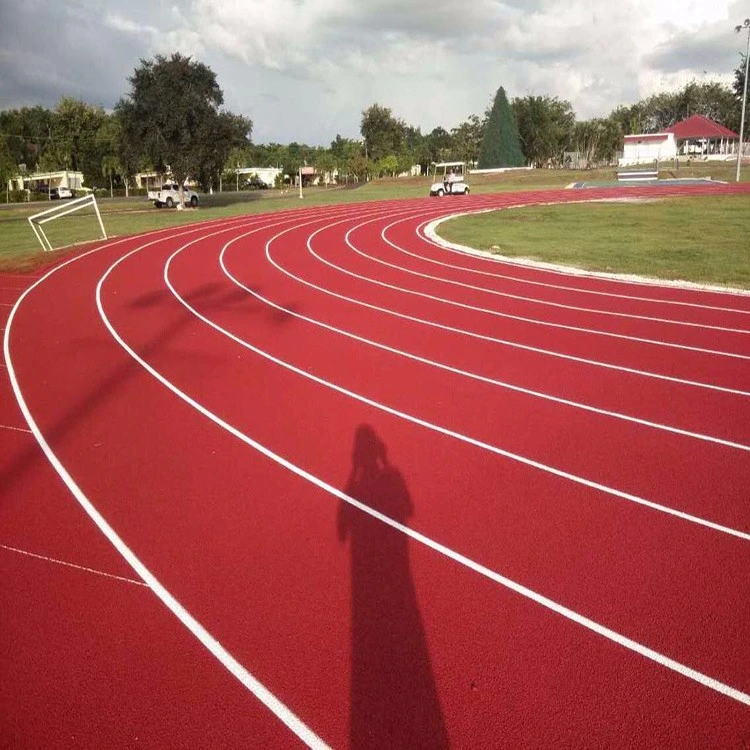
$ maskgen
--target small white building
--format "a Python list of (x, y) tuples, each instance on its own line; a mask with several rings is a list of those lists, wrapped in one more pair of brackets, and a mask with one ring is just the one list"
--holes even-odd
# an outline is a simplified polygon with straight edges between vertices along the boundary
[(677, 155), (677, 146), (674, 134), (669, 132), (650, 134), (636, 134), (624, 136), (624, 150), (623, 157), (619, 159), (618, 166), (625, 166), (649, 163), (662, 160), (674, 159)]
[(14, 190), (29, 190), (39, 192), (45, 192), (52, 188), (58, 188), (63, 187), (72, 190), (79, 190), (83, 188), (83, 174), (78, 171), (62, 170), (60, 171), (43, 173), (39, 172), (28, 175), (19, 174), (9, 180), (9, 189)]
[(281, 174), (281, 169), (276, 167), (240, 167), (233, 170), (235, 174), (248, 179), (254, 174), (258, 179), (271, 188), (275, 187), (277, 177)]

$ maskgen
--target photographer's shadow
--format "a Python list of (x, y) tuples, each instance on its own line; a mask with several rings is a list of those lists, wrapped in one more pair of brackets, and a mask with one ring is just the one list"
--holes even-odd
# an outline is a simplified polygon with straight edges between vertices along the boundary
[[(369, 747), (388, 748), (447, 747), (448, 743), (433, 676), (425, 636), (409, 565), (409, 537), (348, 503), (342, 502), (337, 517), (338, 540), (351, 544), (351, 605), (352, 627), (351, 657), (350, 744), (355, 748)], [(413, 505), (405, 482), (399, 470), (389, 463), (386, 447), (370, 425), (360, 425), (355, 433), (351, 470), (345, 491), (347, 495), (404, 525), (413, 513)]]

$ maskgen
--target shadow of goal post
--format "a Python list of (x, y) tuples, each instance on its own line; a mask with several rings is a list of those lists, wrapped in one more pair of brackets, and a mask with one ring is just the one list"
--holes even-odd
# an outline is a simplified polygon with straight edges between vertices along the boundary
[(106, 240), (107, 236), (96, 200), (94, 194), (89, 194), (83, 197), (75, 199), (33, 215), (28, 218), (29, 223), (36, 236), (45, 252), (53, 251), (53, 248), (43, 229), (43, 224), (49, 222), (87, 207), (93, 205), (100, 228), (102, 236), (101, 238)]

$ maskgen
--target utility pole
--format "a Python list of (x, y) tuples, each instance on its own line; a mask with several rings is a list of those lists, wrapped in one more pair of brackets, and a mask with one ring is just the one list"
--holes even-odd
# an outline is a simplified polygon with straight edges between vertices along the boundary
[(739, 147), (738, 151), (736, 169), (736, 182), (740, 182), (740, 175), (744, 130), (746, 102), (748, 83), (748, 64), (750, 61), (750, 18), (746, 18), (742, 25), (735, 26), (735, 32), (740, 33), (743, 29), (748, 31), (748, 38), (745, 57), (745, 69), (741, 116)]

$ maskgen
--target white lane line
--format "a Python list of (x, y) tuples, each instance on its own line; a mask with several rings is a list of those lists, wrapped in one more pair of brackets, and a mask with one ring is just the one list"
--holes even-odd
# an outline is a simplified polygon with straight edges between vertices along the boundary
[[(537, 298), (511, 294), (481, 287), (476, 287), (451, 279), (441, 279), (446, 283), (453, 284), (483, 291), (488, 293), (534, 303), (550, 305), (572, 310), (637, 319), (669, 325), (676, 325), (743, 334), (749, 334), (750, 330), (733, 328), (679, 320), (578, 307), (542, 300)], [(389, 228), (415, 217), (408, 217), (389, 224), (382, 229), (380, 234), (383, 241), (397, 251), (420, 260), (458, 270), (481, 274), (498, 278), (519, 281), (513, 277), (470, 269), (438, 261), (408, 250), (388, 239), (386, 235)], [(675, 344), (671, 344), (662, 341), (623, 335), (617, 337), (661, 345), (671, 346), (725, 355), (730, 353)], [(424, 274), (402, 268), (358, 251), (362, 255), (373, 260), (420, 276)], [(625, 298), (629, 300), (650, 302), (649, 298), (629, 297), (607, 293), (600, 293), (609, 296)], [(539, 282), (529, 282), (537, 285), (555, 289), (574, 290), (569, 287), (561, 287), (550, 284), (543, 284)], [(606, 334), (598, 329), (578, 328), (570, 326), (560, 326), (595, 333)], [(697, 305), (699, 307), (730, 312), (745, 312), (733, 309), (715, 308)], [(531, 318), (519, 317), (520, 320), (544, 324), (546, 322)], [(442, 248), (446, 249), (436, 243), (430, 243)], [(442, 278), (424, 275), (428, 278)], [(687, 305), (690, 303), (679, 303)]]
[[(750, 356), (729, 352), (616, 333), (602, 330), (570, 325), (505, 313), (500, 311), (467, 304), (390, 284), (345, 269), (314, 254), (319, 258), (341, 272), (351, 275), (361, 280), (380, 285), (402, 293), (421, 297), (449, 305), (507, 319), (515, 320), (530, 324), (613, 338), (641, 343), (746, 360), (750, 360)], [(365, 222), (349, 229), (345, 236), (345, 242), (355, 253), (372, 261), (412, 275), (501, 296), (569, 309), (632, 318), (639, 318), (648, 321), (711, 329), (744, 334), (750, 331), (734, 329), (656, 318), (567, 306), (559, 303), (554, 303), (487, 289), (413, 271), (377, 258), (358, 249), (350, 240), (350, 233), (370, 222)]]
[[(523, 394), (600, 415), (622, 420), (643, 426), (750, 452), (750, 445), (735, 442), (704, 434), (691, 431), (613, 411), (600, 408), (526, 388), (459, 368), (375, 341), (302, 314), (278, 304), (245, 285), (230, 272), (225, 263), (225, 252), (223, 249), (218, 260), (223, 272), (232, 283), (258, 299), (267, 305), (298, 319), (375, 348), (458, 375)], [(325, 227), (313, 233), (311, 239), (318, 231), (324, 231)]]
[[(516, 204), (454, 214), (423, 222), (416, 228), (416, 235), (427, 244), (460, 256), (468, 256), (513, 268), (519, 267), (542, 274), (548, 272), (583, 280), (599, 280), (627, 285), (636, 285), (675, 290), (740, 297), (750, 295), (750, 291), (666, 280), (637, 279), (624, 274), (613, 274), (584, 270), (567, 269), (542, 262), (509, 258), (447, 241), (437, 234), (436, 228), (442, 222), (469, 214), (523, 208), (532, 208), (543, 204)], [(750, 315), (749, 310), (682, 301), (623, 294), (543, 282), (510, 275), (500, 274), (446, 264), (421, 256), (417, 256), (432, 262), (470, 272), (509, 280), (519, 283), (586, 294), (700, 309)]]
[(33, 434), (30, 430), (23, 428), (16, 427), (8, 425), (0, 424), (0, 429), (4, 429), (12, 431), (20, 432), (22, 433)]
[[(156, 595), (182, 623), (227, 670), (309, 747), (323, 750), (328, 746), (231, 655), (182, 605), (158, 580), (130, 549), (82, 491), (48, 444), (30, 412), (23, 396), (12, 365), (9, 346), (9, 334), (14, 317), (25, 297), (48, 277), (62, 268), (110, 245), (105, 245), (89, 251), (58, 266), (42, 277), (21, 296), (12, 310), (4, 340), (4, 352), (16, 398), (27, 422), (45, 455), (75, 498), (104, 535)], [(101, 284), (108, 273), (121, 261), (136, 251), (159, 242), (163, 238), (158, 238), (122, 256), (107, 272), (97, 286), (96, 297), (100, 315), (104, 315), (100, 298)], [(168, 236), (167, 240), (204, 230), (206, 226), (202, 226)], [(110, 244), (115, 245), (133, 238), (124, 238)], [(221, 231), (237, 228), (233, 225)], [(157, 230), (160, 234), (170, 230)]]
[[(529, 588), (498, 573), (362, 503), (272, 451), (225, 421), (181, 390), (136, 353), (119, 335), (107, 317), (101, 304), (101, 285), (114, 266), (100, 280), (97, 290), (97, 305), (103, 321), (113, 337), (132, 358), (168, 389), (207, 418), (252, 448), (291, 472), (328, 493), (435, 551), (561, 616), (629, 650), (702, 685), (750, 707), (750, 695), (719, 681), (652, 649), (560, 604)], [(197, 317), (218, 330), (222, 330), (195, 310), (178, 294), (169, 281), (169, 266), (173, 258), (184, 249), (198, 240), (194, 240), (170, 256), (164, 268), (164, 280), (176, 298)], [(261, 353), (253, 347), (245, 343), (247, 347)]]
[(12, 307), (14, 303), (10, 303), (0, 302), (0, 306), (11, 307)]
[[(439, 329), (513, 348), (584, 364), (679, 384), (743, 396), (750, 396), (750, 392), (702, 382), (651, 372), (562, 353), (509, 340), (473, 332), (402, 313), (340, 294), (314, 284), (295, 275), (280, 266), (269, 256), (269, 260), (278, 270), (303, 284), (335, 298), (360, 306), (400, 318)], [(307, 246), (310, 253), (323, 263), (352, 276), (357, 275), (339, 268), (316, 254), (308, 240)], [(389, 287), (386, 283), (369, 279), (364, 280), (379, 286)]]
[[(633, 503), (750, 542), (750, 534), (714, 522), (646, 499), (636, 495), (585, 478), (512, 452), (427, 421), (374, 400), (319, 377), (277, 357), (255, 346), (206, 317), (184, 300), (173, 286), (169, 278), (169, 269), (174, 258), (181, 252), (196, 241), (192, 241), (174, 252), (165, 264), (164, 279), (167, 286), (178, 301), (195, 316), (206, 324), (248, 350), (296, 374), (367, 405), (412, 423), (511, 460), (572, 482)], [(272, 262), (269, 252), (270, 244), (280, 236), (299, 227), (292, 227), (269, 239), (266, 245), (266, 257)], [(246, 235), (238, 235), (226, 244), (223, 250)], [(261, 299), (258, 294), (250, 292)]]
[(141, 581), (108, 573), (84, 566), (53, 558), (23, 550), (0, 543), (0, 548), (33, 558), (82, 571), (113, 579), (148, 588), (148, 584)]

